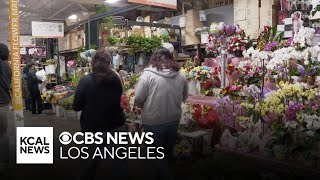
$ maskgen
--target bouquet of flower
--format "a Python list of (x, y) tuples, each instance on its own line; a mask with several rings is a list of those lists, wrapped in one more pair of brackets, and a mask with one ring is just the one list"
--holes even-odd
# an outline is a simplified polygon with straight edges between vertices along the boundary
[(76, 64), (74, 60), (69, 60), (67, 63), (67, 67), (70, 68), (75, 68), (76, 66)]
[(310, 46), (312, 44), (312, 40), (314, 36), (315, 30), (316, 29), (305, 27), (301, 27), (298, 33), (295, 34), (293, 40), (293, 44), (298, 50), (302, 50), (308, 46)]
[(219, 39), (212, 35), (209, 35), (209, 42), (206, 46), (206, 50), (207, 54), (212, 55), (215, 57), (218, 56), (221, 45), (221, 43)]
[(126, 92), (127, 91), (131, 89), (134, 89), (135, 86), (138, 82), (141, 75), (142, 74), (138, 73), (140, 74), (130, 73), (125, 80), (124, 84)]
[(57, 64), (57, 61), (54, 59), (48, 59), (50, 60), (46, 60), (46, 63), (49, 65), (53, 65)]
[(126, 91), (126, 95), (121, 97), (121, 107), (123, 108), (127, 118), (129, 118), (133, 120), (140, 119), (141, 113), (141, 109), (135, 106), (134, 102), (135, 100), (135, 96), (134, 91), (133, 89)]
[(239, 83), (243, 85), (258, 84), (262, 80), (263, 76), (263, 71), (261, 67), (260, 66), (256, 66), (250, 61), (243, 61), (241, 62), (240, 62), (238, 67), (240, 71), (239, 76)]
[(60, 100), (58, 104), (59, 106), (66, 110), (73, 110), (74, 95), (71, 95), (71, 96)]
[(224, 96), (228, 96), (232, 99), (234, 100), (239, 97), (240, 97), (240, 92), (242, 91), (243, 87), (242, 85), (230, 85), (226, 87), (221, 90), (220, 94), (222, 94)]
[(200, 127), (205, 129), (209, 129), (213, 128), (214, 124), (218, 121), (218, 115), (214, 108), (210, 106), (206, 105), (204, 105), (194, 104), (194, 111), (193, 116), (197, 123)]
[(201, 81), (199, 82), (204, 83), (210, 80), (214, 79), (214, 77), (218, 75), (218, 72), (214, 71), (215, 70), (209, 67), (203, 66), (197, 66), (199, 67), (195, 67), (190, 71), (189, 75), (190, 73), (190, 78), (194, 80)]
[(261, 51), (265, 50), (266, 51), (273, 51), (277, 49), (278, 48), (277, 45), (281, 45), (282, 39), (283, 41), (284, 34), (283, 32), (279, 33), (278, 33), (276, 28), (273, 28), (269, 26), (265, 26), (263, 31), (260, 34), (257, 41), (258, 41), (258, 45), (257, 49)]
[(228, 49), (227, 49), (229, 53), (233, 53), (234, 54), (238, 57), (241, 57), (243, 53), (243, 51), (245, 51), (251, 47), (253, 42), (252, 41), (250, 38), (251, 37), (240, 36), (242, 35), (238, 35), (231, 38), (228, 45)]
[(188, 60), (180, 70), (180, 72), (188, 79), (186, 80), (191, 80), (190, 74), (191, 70), (197, 66), (197, 64), (194, 60), (193, 62), (190, 58), (190, 60)]

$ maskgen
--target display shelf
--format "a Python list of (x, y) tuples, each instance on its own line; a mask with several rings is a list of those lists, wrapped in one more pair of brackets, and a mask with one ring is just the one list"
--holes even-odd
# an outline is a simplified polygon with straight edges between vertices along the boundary
[(60, 54), (64, 54), (73, 53), (77, 53), (78, 51), (77, 47), (76, 49), (73, 49), (60, 51)]

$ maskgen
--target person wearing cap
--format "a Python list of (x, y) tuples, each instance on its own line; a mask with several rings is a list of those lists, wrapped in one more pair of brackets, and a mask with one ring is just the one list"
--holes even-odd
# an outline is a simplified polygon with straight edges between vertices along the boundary
[(153, 132), (154, 144), (157, 147), (164, 147), (165, 160), (154, 160), (158, 178), (164, 180), (172, 180), (173, 178), (169, 168), (169, 162), (173, 157), (173, 151), (176, 140), (178, 127), (182, 113), (181, 104), (188, 98), (188, 82), (185, 76), (179, 72), (179, 67), (178, 62), (174, 61), (172, 53), (167, 48), (161, 47), (154, 52), (150, 60), (148, 67), (144, 69), (135, 90), (135, 103), (137, 107), (142, 108), (142, 118), (141, 118), (145, 132)]

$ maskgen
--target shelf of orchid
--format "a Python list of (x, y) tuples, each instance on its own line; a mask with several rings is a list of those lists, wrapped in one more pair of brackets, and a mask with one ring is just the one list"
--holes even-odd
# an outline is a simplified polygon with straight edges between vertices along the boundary
[[(209, 42), (207, 46), (207, 53), (217, 57), (206, 59), (202, 66), (195, 66), (191, 63), (187, 63), (181, 71), (190, 81), (190, 89), (196, 94), (202, 96), (192, 96), (191, 101), (183, 106), (184, 112), (183, 123), (186, 129), (193, 129), (197, 127), (206, 128), (212, 128), (216, 126), (220, 126), (218, 134), (220, 140), (216, 147), (237, 151), (257, 154), (280, 160), (298, 159), (300, 163), (311, 166), (309, 160), (313, 158), (312, 153), (320, 150), (320, 125), (319, 78), (320, 45), (316, 44), (312, 45), (315, 30), (311, 28), (303, 28), (291, 39), (283, 39), (283, 34), (277, 33), (275, 29), (266, 27), (257, 40), (246, 37), (243, 31), (226, 34), (226, 26), (213, 24), (210, 30)], [(225, 70), (226, 76), (226, 86), (217, 90), (220, 86), (222, 74), (220, 52), (224, 49), (222, 40), (227, 45), (225, 49), (228, 53)]]

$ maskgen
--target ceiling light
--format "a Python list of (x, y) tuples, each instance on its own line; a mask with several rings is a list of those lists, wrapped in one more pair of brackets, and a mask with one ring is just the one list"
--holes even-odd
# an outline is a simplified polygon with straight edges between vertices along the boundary
[(114, 3), (120, 1), (118, 0), (105, 0), (105, 3)]
[(74, 15), (69, 16), (68, 19), (73, 20), (77, 19), (77, 15), (74, 14)]

